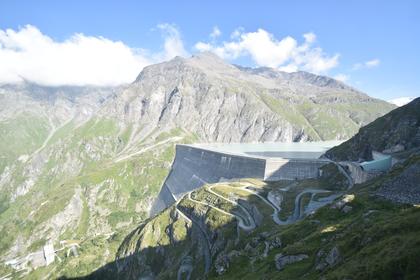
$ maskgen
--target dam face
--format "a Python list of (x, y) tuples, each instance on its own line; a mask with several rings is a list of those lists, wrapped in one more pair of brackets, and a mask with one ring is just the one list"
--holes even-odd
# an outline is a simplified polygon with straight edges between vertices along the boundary
[(173, 204), (186, 193), (202, 186), (207, 183), (214, 183), (235, 178), (241, 178), (250, 177), (263, 179), (265, 172), (265, 160), (261, 159), (237, 155), (230, 155), (214, 151), (186, 145), (177, 145), (175, 158), (171, 170), (166, 179), (157, 198), (152, 207), (150, 215), (154, 215), (169, 206)]
[(185, 194), (208, 183), (214, 183), (243, 178), (255, 178), (267, 181), (288, 180), (315, 178), (319, 176), (319, 168), (330, 161), (317, 158), (338, 142), (317, 142), (324, 144), (320, 146), (308, 147), (303, 143), (286, 144), (279, 148), (282, 143), (260, 144), (235, 144), (177, 145), (175, 158), (173, 162), (171, 170), (151, 208), (150, 215), (153, 216), (173, 204)]
[(318, 169), (330, 161), (326, 160), (320, 159), (274, 159), (268, 158), (270, 159), (266, 159), (265, 173), (264, 180), (267, 181), (292, 180), (297, 179), (301, 179), (316, 178), (320, 175)]

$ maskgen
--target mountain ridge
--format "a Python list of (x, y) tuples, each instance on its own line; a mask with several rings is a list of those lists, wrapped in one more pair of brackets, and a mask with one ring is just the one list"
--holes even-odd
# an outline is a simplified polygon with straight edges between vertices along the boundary
[(351, 160), (355, 161), (372, 160), (372, 151), (377, 151), (389, 154), (398, 153), (405, 153), (417, 148), (420, 144), (420, 98), (416, 98), (409, 103), (392, 111), (388, 114), (377, 119), (359, 130), (355, 136), (342, 144), (328, 151), (325, 156), (335, 160)]
[[(359, 126), (367, 123), (362, 119), (372, 114), (376, 114), (374, 106), (361, 112), (354, 114), (350, 108), (343, 109), (348, 103), (357, 102), (389, 108), (395, 108), (384, 101), (373, 99), (364, 94), (345, 87), (346, 92), (341, 89), (326, 90), (325, 86), (322, 88), (310, 85), (305, 86), (300, 82), (293, 84), (282, 84), (272, 79), (242, 71), (236, 67), (226, 63), (216, 56), (206, 53), (186, 59), (178, 57), (168, 62), (146, 67), (132, 85), (133, 92), (127, 93), (133, 100), (142, 98), (143, 111), (147, 114), (148, 109), (156, 111), (149, 115), (161, 116), (154, 120), (155, 125), (166, 126), (159, 121), (171, 110), (169, 118), (181, 126), (186, 123), (191, 123), (188, 127), (194, 129), (193, 133), (204, 136), (203, 140), (212, 141), (233, 141), (237, 142), (248, 141), (296, 141), (296, 139), (327, 140), (334, 137), (322, 131), (315, 133), (318, 118), (328, 118), (331, 123), (336, 118), (347, 119), (347, 123), (343, 123), (344, 127), (341, 131), (340, 139), (346, 138), (355, 133), (354, 123)], [(223, 121), (225, 126), (238, 124), (234, 121), (243, 121), (234, 129), (242, 131), (243, 135), (231, 135), (229, 131), (217, 132), (217, 126), (200, 128), (195, 125), (204, 122), (203, 116), (217, 123)], [(249, 103), (260, 108), (269, 119), (247, 117), (245, 121), (237, 116), (243, 113), (259, 115), (259, 113), (249, 108)], [(268, 135), (263, 135), (264, 131), (261, 127), (254, 127), (257, 120), (260, 124), (268, 120)], [(320, 105), (335, 103), (340, 108), (319, 112), (325, 108)], [(274, 125), (287, 128), (284, 132), (275, 129)], [(212, 112), (201, 105), (203, 103), (213, 108)], [(154, 104), (150, 104), (151, 96), (148, 92), (154, 92), (153, 97)], [(283, 111), (284, 106), (292, 106), (288, 112)], [(222, 116), (227, 116), (228, 119), (221, 120), (215, 113)], [(188, 111), (192, 118), (186, 118), (184, 111)], [(251, 129), (252, 133), (245, 134), (247, 128)], [(222, 107), (230, 102), (230, 108)], [(301, 96), (308, 97), (302, 100)], [(156, 85), (150, 84), (151, 80)], [(257, 137), (249, 135), (261, 135)], [(238, 105), (242, 107), (235, 109)], [(164, 92), (159, 92), (164, 88)]]

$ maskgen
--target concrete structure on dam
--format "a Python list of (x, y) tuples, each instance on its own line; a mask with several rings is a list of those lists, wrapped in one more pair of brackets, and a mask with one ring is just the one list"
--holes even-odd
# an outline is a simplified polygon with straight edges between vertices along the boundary
[(341, 142), (335, 141), (326, 141), (324, 142), (290, 143), (226, 144), (211, 144), (177, 145), (175, 158), (170, 172), (167, 177), (158, 196), (152, 206), (150, 214), (152, 216), (173, 204), (185, 194), (206, 184), (243, 178), (256, 178), (268, 181), (314, 178), (319, 176), (319, 168), (330, 161), (319, 157), (330, 148)]

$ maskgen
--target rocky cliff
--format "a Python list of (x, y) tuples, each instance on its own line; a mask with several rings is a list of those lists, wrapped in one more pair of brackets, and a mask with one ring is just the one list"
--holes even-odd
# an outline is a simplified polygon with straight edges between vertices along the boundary
[(181, 127), (196, 135), (201, 141), (214, 142), (287, 141), (346, 139), (352, 136), (359, 128), (395, 107), (387, 103), (370, 97), (333, 79), (302, 72), (290, 74), (267, 68), (259, 69), (240, 68), (227, 63), (211, 53), (204, 53), (187, 59), (179, 57), (167, 62), (147, 67), (142, 71), (133, 84), (114, 99), (110, 100), (103, 110), (106, 115), (112, 114), (119, 119), (135, 123), (140, 138), (150, 134), (157, 127), (162, 130), (169, 130), (176, 127)]

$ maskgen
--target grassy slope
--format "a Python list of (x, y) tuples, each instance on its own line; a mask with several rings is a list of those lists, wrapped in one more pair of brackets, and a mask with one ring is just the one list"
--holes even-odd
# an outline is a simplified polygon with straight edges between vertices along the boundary
[[(285, 248), (272, 250), (267, 257), (256, 262), (251, 267), (248, 258), (235, 260), (231, 263), (227, 274), (221, 277), (213, 277), (219, 279), (319, 279), (322, 275), (329, 279), (369, 279), (373, 278), (384, 279), (395, 279), (403, 276), (407, 279), (418, 279), (420, 272), (418, 268), (420, 253), (420, 226), (418, 222), (420, 218), (420, 209), (414, 208), (397, 207), (380, 201), (373, 201), (365, 196), (357, 196), (351, 206), (355, 208), (347, 215), (338, 210), (325, 207), (312, 216), (294, 225), (286, 227), (273, 234), (279, 236), (285, 244)], [(342, 258), (339, 264), (334, 267), (323, 272), (315, 271), (316, 255), (322, 249), (327, 252), (334, 246), (338, 246), (341, 253)], [(290, 254), (306, 254), (310, 257), (303, 261), (287, 266), (281, 273), (275, 269), (274, 257), (277, 253)], [(378, 211), (365, 218), (364, 214), (373, 209)], [(321, 220), (320, 224), (314, 223)]]
[[(214, 191), (226, 197), (235, 195), (256, 205), (264, 216), (263, 223), (249, 235), (241, 231), (241, 240), (236, 244), (235, 220), (217, 211), (195, 203), (185, 198), (178, 205), (188, 213), (195, 213), (199, 216), (204, 214), (206, 227), (214, 242), (228, 253), (234, 251), (239, 252), (238, 256), (231, 258), (227, 272), (221, 276), (216, 274), (213, 267), (209, 275), (209, 279), (319, 279), (323, 277), (327, 279), (419, 279), (420, 270), (420, 208), (408, 205), (396, 205), (372, 195), (381, 183), (399, 174), (407, 166), (401, 166), (384, 176), (353, 188), (347, 193), (355, 195), (355, 199), (348, 204), (353, 209), (347, 213), (329, 206), (323, 207), (315, 213), (292, 225), (278, 226), (273, 223), (270, 217), (272, 210), (259, 200), (241, 190), (235, 191), (238, 183), (231, 183), (215, 187)], [(201, 279), (203, 274), (202, 254), (194, 254), (197, 240), (190, 234), (185, 234), (184, 225), (174, 218), (174, 206), (152, 219), (148, 221), (126, 238), (119, 250), (119, 256), (136, 254), (147, 256), (146, 262), (155, 273), (159, 273), (159, 279), (174, 279), (182, 257), (188, 254), (194, 257), (193, 279)], [(302, 181), (295, 186), (296, 189), (312, 186), (336, 189), (336, 184), (344, 184), (345, 179), (335, 176), (329, 165), (329, 177), (316, 182)], [(287, 266), (281, 271), (276, 270), (274, 256), (279, 253), (286, 255), (307, 254), (309, 258)], [(315, 270), (317, 264), (333, 247), (337, 247), (341, 255), (337, 264), (322, 271)], [(272, 240), (277, 237), (281, 239), (283, 246), (270, 250), (267, 257), (262, 256), (265, 246), (261, 240), (251, 249), (247, 248), (247, 244), (255, 244), (255, 238), (260, 237), (262, 233), (269, 236), (264, 240)], [(218, 200), (204, 188), (194, 191), (194, 198), (228, 210), (228, 206)], [(171, 243), (168, 228), (171, 227), (182, 233), (178, 235), (179, 242)], [(147, 265), (139, 263), (133, 267), (129, 266), (133, 277)], [(271, 185), (260, 185), (263, 194), (277, 185)], [(165, 252), (165, 258), (156, 253), (162, 246)], [(406, 165), (420, 161), (420, 157), (414, 157)], [(163, 272), (161, 262), (169, 263)], [(297, 195), (292, 190), (290, 201)], [(321, 257), (316, 256), (321, 252), (326, 253)], [(285, 187), (284, 183), (280, 183), (279, 187)], [(150, 248), (141, 252), (140, 248)], [(216, 257), (213, 255), (213, 266)]]
[[(380, 186), (381, 182), (400, 172), (402, 168), (386, 176), (356, 187), (349, 192), (355, 194), (355, 198), (349, 205), (354, 208), (347, 214), (327, 206), (321, 209), (311, 216), (293, 225), (277, 229), (272, 232), (272, 236), (279, 236), (284, 244), (284, 248), (272, 250), (268, 257), (257, 261), (251, 266), (246, 258), (233, 261), (227, 274), (221, 277), (213, 277), (219, 279), (318, 279), (322, 277), (329, 279), (418, 279), (420, 275), (420, 208), (406, 205), (396, 205), (371, 195), (374, 190)], [(320, 250), (329, 251), (333, 246), (337, 246), (341, 255), (340, 261), (337, 265), (322, 272), (316, 270), (317, 254)], [(274, 262), (274, 257), (276, 253), (291, 254), (307, 254), (310, 258), (288, 266), (280, 272), (275, 269)], [(420, 158), (414, 158), (411, 162), (419, 162)]]
[[(85, 223), (79, 223), (80, 238), (85, 237), (85, 241), (81, 243), (81, 255), (77, 258), (64, 258), (64, 262), (58, 265), (52, 275), (57, 277), (62, 276), (73, 277), (85, 275), (89, 273), (108, 262), (112, 261), (124, 237), (140, 223), (146, 219), (148, 213), (136, 211), (136, 206), (139, 202), (146, 205), (150, 202), (144, 199), (155, 197), (159, 191), (162, 183), (168, 172), (168, 168), (170, 161), (174, 158), (175, 149), (174, 144), (167, 144), (160, 148), (151, 150), (135, 158), (103, 167), (99, 166), (96, 170), (92, 170), (88, 173), (78, 178), (78, 182), (86, 186), (92, 186), (99, 182), (104, 182), (110, 179), (115, 180), (115, 184), (111, 186), (104, 185), (103, 190), (105, 192), (113, 191), (112, 196), (120, 198), (114, 201), (107, 199), (107, 194), (96, 203), (112, 212), (106, 218), (114, 232), (111, 236), (107, 237), (100, 236), (96, 238), (87, 238), (83, 232), (85, 229)], [(178, 135), (181, 135), (182, 131), (173, 131), (160, 136), (158, 141)], [(188, 143), (194, 140), (194, 136), (187, 136), (181, 141)], [(117, 227), (118, 223), (128, 222), (128, 225), (121, 227)], [(126, 203), (119, 203), (124, 200)], [(93, 218), (89, 216), (88, 220)]]
[[(201, 250), (197, 251), (199, 239), (194, 231), (194, 225), (186, 232), (182, 217), (177, 216), (174, 205), (153, 218), (146, 221), (141, 225), (126, 238), (119, 249), (118, 257), (128, 256), (136, 253), (146, 258), (138, 263), (129, 261), (130, 272), (145, 273), (144, 267), (148, 267), (162, 279), (174, 279), (182, 258), (186, 255), (191, 255), (194, 259), (193, 279), (200, 278), (203, 273), (203, 259)], [(237, 237), (236, 222), (234, 218), (212, 208), (192, 201), (186, 196), (180, 201), (178, 208), (189, 215), (195, 217), (197, 221), (202, 221), (202, 227), (208, 232), (208, 236), (212, 236), (212, 250), (214, 254), (224, 250), (242, 250), (250, 240), (265, 232), (270, 232), (277, 228), (271, 217), (273, 209), (254, 195), (239, 188), (245, 185), (250, 184), (259, 189), (261, 195), (266, 195), (270, 190), (288, 186), (292, 182), (281, 182), (266, 184), (256, 179), (243, 179), (241, 183), (233, 182), (213, 186), (212, 191), (228, 199), (239, 199), (247, 201), (248, 205), (255, 205), (262, 217), (258, 227), (250, 234), (240, 231), (239, 243), (234, 244)], [(207, 186), (191, 192), (191, 198), (209, 204), (225, 211), (246, 217), (242, 210), (233, 204), (216, 196), (209, 191)], [(289, 196), (285, 195), (285, 200), (281, 207), (290, 214), (294, 204), (294, 200), (299, 191), (310, 186), (316, 188), (320, 187), (334, 189), (330, 184), (342, 185), (344, 180), (337, 175), (338, 180), (333, 182), (308, 180), (294, 183)], [(171, 242), (171, 232), (182, 232), (182, 234), (176, 234), (178, 242)], [(161, 262), (172, 264), (162, 270)], [(162, 256), (157, 248), (163, 249), (166, 255)], [(310, 200), (306, 200), (301, 207), (306, 205)], [(124, 275), (124, 277), (136, 277), (132, 275)]]
[(290, 104), (290, 101), (275, 98), (266, 93), (259, 93), (260, 97), (263, 101), (272, 111), (281, 116), (296, 127), (301, 127), (312, 141), (328, 140), (335, 139), (338, 135), (342, 139), (348, 138), (354, 135), (358, 130), (361, 125), (364, 125), (394, 108), (394, 106), (385, 102), (378, 102), (374, 104), (357, 103), (353, 103), (349, 100), (343, 103), (337, 103), (319, 104), (307, 101), (303, 103), (299, 100), (296, 105)]
[[(28, 275), (29, 278), (38, 278), (53, 271), (53, 275), (59, 276), (65, 274), (73, 276), (86, 274), (114, 258), (116, 250), (121, 242), (120, 238), (129, 232), (141, 221), (148, 217), (146, 212), (148, 200), (156, 196), (163, 181), (167, 174), (169, 166), (175, 151), (173, 143), (169, 143), (118, 163), (113, 162), (112, 158), (123, 146), (127, 140), (127, 131), (122, 133), (122, 143), (117, 139), (118, 130), (113, 121), (104, 119), (94, 119), (76, 128), (72, 122), (57, 131), (48, 143), (46, 150), (53, 151), (48, 159), (38, 180), (27, 194), (18, 198), (15, 202), (7, 206), (0, 215), (0, 228), (2, 235), (0, 242), (0, 252), (4, 254), (18, 236), (26, 240), (40, 224), (46, 221), (64, 209), (74, 194), (74, 189), (82, 187), (82, 213), (77, 228), (69, 228), (61, 234), (60, 240), (73, 239), (81, 241), (80, 257), (67, 259), (64, 255), (59, 256), (65, 261), (35, 271)], [(93, 237), (88, 234), (89, 224), (96, 219), (101, 223), (107, 223), (115, 234), (110, 237), (104, 236)], [(108, 215), (89, 211), (88, 200), (93, 188), (98, 186), (99, 190), (95, 205), (108, 211)], [(74, 175), (68, 174), (65, 168), (69, 158), (81, 162), (81, 170)], [(177, 135), (186, 136), (182, 141), (187, 143), (194, 140), (194, 136), (187, 136), (182, 131), (173, 131), (158, 136), (160, 140)], [(45, 241), (42, 237), (30, 245), (28, 252), (42, 248)], [(98, 155), (99, 160), (91, 158), (85, 148), (87, 144), (91, 146), (91, 153)], [(40, 207), (42, 201), (46, 203)], [(34, 214), (29, 216), (34, 209)]]
[(418, 98), (406, 105), (396, 109), (385, 115), (377, 119), (371, 123), (361, 128), (359, 132), (354, 137), (340, 145), (331, 149), (326, 153), (329, 158), (340, 160), (357, 160), (360, 158), (368, 159), (366, 153), (372, 150), (381, 151), (385, 149), (390, 148), (397, 144), (403, 144), (407, 150), (419, 145), (420, 143), (413, 143), (416, 134), (420, 125), (420, 98)]
[(28, 112), (17, 116), (15, 118), (3, 121), (0, 122), (0, 175), (6, 166), (18, 158), (20, 155), (29, 154), (37, 149), (43, 142), (46, 139), (50, 129), (48, 119), (34, 115), (30, 115)]

